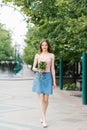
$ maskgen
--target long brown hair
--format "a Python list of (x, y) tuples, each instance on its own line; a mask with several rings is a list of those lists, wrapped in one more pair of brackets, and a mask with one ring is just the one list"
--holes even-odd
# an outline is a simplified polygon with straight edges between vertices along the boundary
[(54, 52), (52, 50), (52, 48), (48, 40), (46, 39), (42, 39), (39, 45), (39, 52), (38, 50), (39, 54), (42, 52), (42, 43), (45, 42), (47, 43), (48, 47), (48, 52), (50, 53)]

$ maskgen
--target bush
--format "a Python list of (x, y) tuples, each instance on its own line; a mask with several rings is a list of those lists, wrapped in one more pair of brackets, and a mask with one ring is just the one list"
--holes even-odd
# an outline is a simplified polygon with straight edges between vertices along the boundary
[(65, 83), (63, 87), (67, 90), (75, 90), (76, 86), (75, 83), (66, 83), (66, 85)]

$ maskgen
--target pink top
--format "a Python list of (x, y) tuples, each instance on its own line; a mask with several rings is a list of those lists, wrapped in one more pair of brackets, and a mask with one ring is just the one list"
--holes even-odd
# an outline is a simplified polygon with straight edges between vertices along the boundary
[(45, 72), (50, 72), (52, 63), (52, 58), (50, 56), (42, 57), (40, 54), (38, 57), (38, 64), (40, 61), (44, 61), (48, 64), (46, 64), (46, 68)]

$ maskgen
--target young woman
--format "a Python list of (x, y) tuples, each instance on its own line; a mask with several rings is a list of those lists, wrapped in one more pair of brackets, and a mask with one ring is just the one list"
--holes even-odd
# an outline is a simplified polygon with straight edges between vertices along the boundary
[[(33, 66), (33, 71), (35, 71), (36, 72), (35, 79), (34, 79), (32, 91), (35, 92), (37, 92), (39, 98), (41, 110), (41, 115), (42, 115), (40, 120), (44, 128), (48, 126), (47, 124), (46, 117), (46, 113), (48, 105), (49, 94), (53, 94), (53, 88), (57, 87), (56, 86), (55, 73), (54, 61), (55, 57), (54, 59), (54, 54), (52, 53), (52, 49), (48, 41), (49, 40), (44, 39), (40, 42), (39, 49), (39, 53), (35, 55)], [(45, 70), (38, 69), (38, 67), (37, 69), (38, 64), (42, 61), (46, 62), (46, 66)], [(41, 80), (40, 77), (40, 75), (41, 76)], [(42, 74), (42, 77), (41, 75)]]

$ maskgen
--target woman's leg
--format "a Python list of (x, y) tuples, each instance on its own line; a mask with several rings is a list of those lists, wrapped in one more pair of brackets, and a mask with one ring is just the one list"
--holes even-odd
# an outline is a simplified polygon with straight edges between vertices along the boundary
[(47, 126), (46, 119), (46, 113), (48, 105), (48, 103), (49, 95), (47, 94), (38, 94), (39, 99), (40, 103), (41, 112), (43, 124), (45, 126)]

